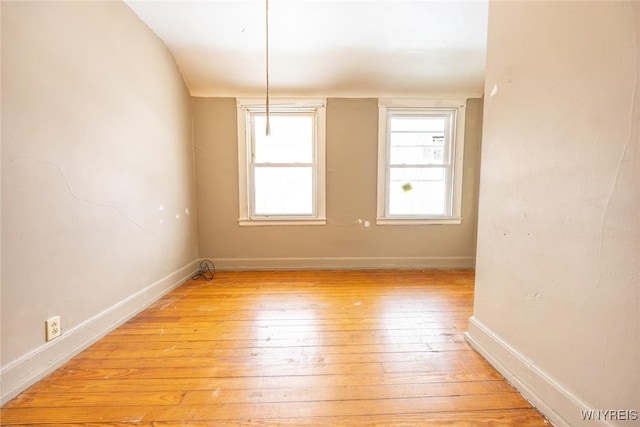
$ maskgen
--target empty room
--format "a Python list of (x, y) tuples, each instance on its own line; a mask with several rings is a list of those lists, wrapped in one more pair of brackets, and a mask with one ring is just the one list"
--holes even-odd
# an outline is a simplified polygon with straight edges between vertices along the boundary
[(633, 426), (640, 420), (640, 1), (217, 0), (0, 1), (1, 32), (0, 425), (110, 426), (215, 426), (219, 425), (412, 426)]

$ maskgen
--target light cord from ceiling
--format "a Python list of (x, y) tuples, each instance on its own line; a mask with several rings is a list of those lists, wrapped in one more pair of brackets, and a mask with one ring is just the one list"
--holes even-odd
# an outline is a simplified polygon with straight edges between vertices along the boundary
[(265, 0), (265, 26), (266, 32), (265, 36), (266, 46), (266, 106), (266, 128), (265, 132), (266, 136), (270, 136), (270, 112), (269, 89), (269, 0)]

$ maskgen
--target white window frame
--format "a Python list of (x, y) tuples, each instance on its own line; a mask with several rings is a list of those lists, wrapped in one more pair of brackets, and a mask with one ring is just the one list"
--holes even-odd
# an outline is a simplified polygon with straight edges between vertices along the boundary
[(326, 152), (325, 148), (326, 122), (326, 100), (321, 98), (303, 99), (276, 99), (270, 98), (270, 112), (276, 113), (281, 112), (314, 112), (314, 159), (312, 167), (313, 173), (313, 213), (309, 215), (259, 215), (253, 214), (252, 202), (253, 194), (252, 164), (251, 113), (264, 113), (266, 109), (265, 104), (265, 98), (237, 98), (237, 105), (239, 206), (239, 215), (238, 224), (244, 226), (281, 225), (326, 225), (326, 192), (325, 164)]
[[(461, 224), (462, 200), (464, 144), (465, 114), (466, 99), (379, 99), (378, 159), (377, 217), (376, 221), (377, 225), (408, 225), (431, 224)], [(452, 179), (448, 186), (449, 198), (450, 205), (448, 214), (443, 216), (422, 215), (418, 216), (408, 215), (388, 215), (388, 179), (390, 167), (388, 159), (389, 143), (388, 120), (394, 114), (424, 114), (435, 113), (452, 110), (454, 114), (455, 122), (450, 140)]]

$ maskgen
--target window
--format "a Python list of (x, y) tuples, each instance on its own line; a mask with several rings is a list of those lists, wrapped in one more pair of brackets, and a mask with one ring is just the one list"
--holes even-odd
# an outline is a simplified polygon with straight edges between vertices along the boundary
[(464, 101), (456, 101), (450, 100), (438, 101), (381, 100), (379, 107), (379, 140), (378, 201), (377, 224), (416, 224), (461, 223), (462, 167), (464, 132)]
[(325, 224), (325, 100), (270, 100), (270, 136), (266, 136), (266, 110), (263, 99), (259, 100), (238, 99), (238, 151), (239, 155), (240, 211), (239, 224), (244, 225)]

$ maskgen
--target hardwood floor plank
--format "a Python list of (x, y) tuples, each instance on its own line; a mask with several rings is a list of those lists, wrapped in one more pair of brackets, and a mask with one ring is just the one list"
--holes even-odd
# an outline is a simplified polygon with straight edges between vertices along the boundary
[[(463, 381), (443, 381), (437, 382), (427, 375), (417, 376), (410, 374), (387, 374), (376, 376), (360, 374), (352, 375), (315, 375), (280, 377), (219, 377), (179, 378), (121, 379), (117, 381), (107, 381), (99, 379), (62, 381), (53, 381), (40, 384), (27, 391), (23, 395), (37, 394), (43, 396), (48, 394), (79, 393), (125, 393), (143, 390), (148, 392), (159, 391), (214, 391), (218, 389), (233, 390), (256, 389), (256, 384), (260, 383), (260, 390), (266, 390), (286, 388), (302, 388), (307, 387), (311, 384), (320, 389), (326, 389), (332, 387), (354, 387), (381, 386), (393, 388), (400, 386), (406, 387), (404, 394), (412, 394), (414, 389), (430, 385), (434, 387), (446, 386), (452, 383), (472, 390), (480, 384), (495, 384), (491, 386), (493, 390), (501, 390), (504, 386), (509, 391), (514, 391), (500, 377), (485, 380), (479, 379)], [(5, 406), (9, 407), (20, 404), (20, 397)]]
[[(471, 350), (443, 352), (423, 352), (345, 353), (329, 354), (317, 351), (308, 350), (304, 353), (299, 347), (292, 351), (287, 348), (276, 349), (261, 353), (255, 352), (248, 355), (219, 355), (215, 356), (205, 353), (197, 357), (193, 355), (185, 355), (181, 357), (155, 357), (149, 353), (148, 357), (126, 358), (111, 358), (95, 359), (79, 358), (69, 363), (67, 368), (81, 369), (99, 364), (103, 369), (110, 368), (150, 368), (161, 367), (165, 368), (214, 367), (233, 368), (233, 366), (246, 364), (261, 367), (284, 365), (309, 366), (307, 367), (341, 364), (362, 364), (383, 363), (383, 367), (387, 365), (406, 365), (408, 370), (413, 365), (424, 371), (423, 365), (430, 366), (438, 365), (438, 369), (445, 370), (452, 368), (486, 366), (487, 362), (479, 355)], [(392, 369), (385, 369), (387, 373)]]
[[(130, 358), (133, 351), (140, 358), (156, 357), (160, 354), (167, 358), (196, 357), (218, 357), (222, 358), (229, 357), (238, 358), (252, 356), (266, 357), (270, 355), (277, 356), (283, 354), (283, 349), (278, 347), (243, 347), (239, 348), (234, 346), (213, 348), (201, 345), (197, 342), (168, 343), (164, 342), (138, 342), (124, 348), (118, 343), (103, 343), (106, 345), (97, 345), (90, 350), (77, 355), (77, 359), (122, 359)], [(378, 354), (411, 353), (418, 355), (422, 354), (447, 353), (453, 357), (458, 352), (471, 352), (477, 355), (466, 342), (439, 342), (437, 343), (426, 343), (420, 346), (413, 344), (373, 344), (338, 346), (297, 347), (288, 351), (286, 355), (312, 355), (321, 354), (325, 355), (350, 354)]]
[[(281, 426), (298, 427), (302, 426), (313, 427), (324, 427), (347, 426), (397, 427), (450, 426), (460, 427), (505, 426), (534, 427), (550, 425), (547, 421), (540, 421), (539, 413), (534, 409), (519, 409), (515, 410), (505, 410), (438, 412), (427, 414), (412, 414), (338, 417), (330, 416), (274, 419), (255, 418), (245, 421), (233, 422), (233, 426), (254, 427)], [(202, 420), (204, 421), (154, 422), (141, 422), (134, 424), (138, 427), (211, 427), (217, 420)], [(61, 427), (94, 427), (105, 426), (100, 423), (64, 423), (56, 426)], [(112, 427), (131, 427), (131, 423), (116, 423), (108, 424)]]
[[(348, 336), (336, 334), (324, 334), (320, 337), (305, 336), (301, 337), (270, 337), (251, 339), (236, 339), (232, 336), (213, 338), (200, 338), (188, 335), (172, 334), (166, 334), (151, 336), (146, 340), (164, 343), (199, 342), (205, 342), (214, 343), (218, 346), (226, 348), (253, 347), (253, 348), (304, 347), (359, 345), (382, 345), (411, 344), (422, 346), (431, 343), (464, 343), (464, 338), (461, 333), (450, 333), (421, 336), (417, 334), (397, 336), (382, 336), (363, 333), (365, 334), (349, 334)], [(123, 335), (115, 335), (104, 338), (107, 342), (120, 343), (124, 346), (140, 341), (139, 337)]]
[(313, 401), (307, 402), (271, 402), (261, 403), (254, 400), (241, 403), (211, 403), (196, 405), (164, 406), (109, 406), (57, 407), (43, 408), (37, 411), (32, 408), (9, 408), (2, 411), (3, 422), (11, 423), (18, 419), (28, 423), (44, 423), (95, 422), (97, 418), (103, 422), (180, 421), (184, 419), (193, 420), (216, 420), (221, 422), (246, 421), (254, 417), (263, 418), (295, 418), (318, 417), (327, 414), (345, 417), (350, 416), (404, 414), (410, 413), (420, 414), (461, 410), (468, 411), (494, 409), (524, 409), (531, 406), (517, 392), (496, 395), (471, 395), (438, 397), (350, 400)]
[(436, 397), (483, 394), (490, 394), (509, 393), (514, 392), (497, 381), (476, 381), (471, 384), (467, 383), (436, 383), (412, 384), (410, 388), (406, 384), (396, 385), (332, 386), (327, 386), (321, 389), (314, 386), (291, 388), (273, 388), (256, 391), (252, 388), (240, 389), (226, 389), (218, 388), (214, 390), (187, 392), (184, 397), (183, 404), (240, 403), (246, 401), (253, 401), (258, 403), (285, 402), (297, 403), (302, 402), (362, 400), (381, 399), (392, 399), (397, 397), (410, 398)]
[(109, 392), (84, 391), (80, 392), (72, 388), (71, 390), (63, 394), (52, 394), (24, 393), (4, 407), (4, 410), (15, 408), (35, 408), (68, 407), (93, 406), (101, 405), (110, 406), (142, 406), (175, 405), (179, 404), (184, 398), (187, 392), (185, 391), (160, 391), (152, 392), (148, 391), (130, 390), (126, 395)]
[(213, 425), (282, 426), (392, 425), (417, 426), (513, 425), (542, 427), (547, 421), (463, 340), (471, 313), (473, 296), (473, 272), (460, 270), (422, 271), (383, 270), (379, 271), (224, 272), (219, 272), (213, 281), (188, 281), (0, 409), (0, 425), (113, 426), (209, 426)]
[(418, 319), (399, 318), (393, 319), (386, 318), (364, 319), (355, 319), (344, 316), (340, 319), (279, 319), (227, 322), (222, 319), (218, 320), (198, 319), (194, 317), (177, 320), (167, 320), (163, 318), (145, 317), (145, 322), (138, 321), (125, 323), (117, 330), (117, 334), (128, 335), (135, 335), (154, 334), (163, 331), (172, 331), (172, 333), (195, 333), (210, 330), (215, 330), (223, 326), (233, 330), (238, 334), (246, 335), (255, 333), (256, 328), (268, 330), (284, 331), (294, 333), (317, 332), (372, 331), (388, 331), (410, 329), (420, 331), (439, 330), (456, 331), (465, 330), (456, 324), (444, 324), (445, 322), (464, 321), (465, 316), (434, 319), (426, 316)]
[[(441, 412), (426, 414), (416, 414), (334, 417), (290, 418), (278, 420), (253, 418), (249, 421), (241, 422), (233, 425), (248, 427), (269, 426), (306, 426), (313, 427), (357, 426), (380, 427), (423, 427), (427, 426), (436, 427), (443, 426), (466, 427), (479, 427), (486, 426), (497, 427), (501, 426), (536, 427), (550, 424), (544, 420), (541, 424), (539, 413), (534, 409), (527, 410), (489, 411), (461, 411), (445, 413)], [(154, 423), (154, 427), (175, 427), (179, 425), (191, 427), (210, 427), (211, 423), (204, 422), (182, 424), (167, 422)]]
[[(24, 408), (65, 407), (108, 405), (117, 406), (150, 406), (183, 404), (192, 405), (200, 405), (214, 403), (240, 403), (250, 401), (259, 403), (278, 402), (298, 402), (344, 400), (391, 399), (400, 396), (408, 398), (456, 396), (460, 395), (512, 393), (511, 389), (499, 381), (478, 381), (470, 383), (459, 382), (447, 383), (415, 383), (409, 388), (406, 384), (384, 385), (377, 384), (336, 386), (328, 384), (321, 388), (310, 386), (302, 381), (298, 387), (264, 387), (260, 378), (255, 378), (252, 382), (246, 381), (241, 388), (233, 388), (221, 380), (215, 387), (202, 390), (192, 390), (192, 384), (189, 391), (179, 390), (157, 392), (130, 390), (125, 394), (115, 395), (110, 392), (70, 388), (61, 393), (43, 395), (36, 393), (25, 393), (5, 408), (19, 407)], [(255, 391), (255, 386), (258, 381), (261, 385), (260, 391)], [(163, 387), (168, 389), (172, 385), (168, 383)]]

